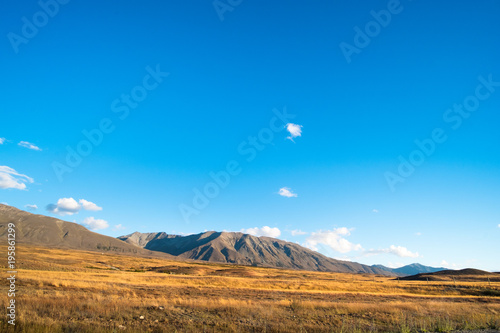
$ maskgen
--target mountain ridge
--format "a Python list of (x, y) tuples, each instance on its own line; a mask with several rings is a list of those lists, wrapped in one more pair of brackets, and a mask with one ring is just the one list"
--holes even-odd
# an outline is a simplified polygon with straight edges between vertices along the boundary
[(141, 233), (137, 232), (117, 238), (132, 245), (142, 247), (149, 250), (164, 252), (180, 258), (222, 263), (245, 265), (298, 269), (318, 271), (327, 271), (351, 273), (362, 273), (386, 275), (395, 275), (390, 272), (354, 262), (342, 261), (327, 257), (319, 253), (303, 247), (297, 244), (263, 236), (259, 237), (237, 232), (223, 232), (210, 231), (188, 236), (170, 235), (163, 232), (153, 233)]
[(426, 266), (418, 263), (414, 263), (397, 268), (390, 268), (383, 265), (371, 265), (374, 267), (388, 271), (393, 273), (399, 276), (409, 276), (418, 274), (431, 273), (447, 270), (447, 268)]

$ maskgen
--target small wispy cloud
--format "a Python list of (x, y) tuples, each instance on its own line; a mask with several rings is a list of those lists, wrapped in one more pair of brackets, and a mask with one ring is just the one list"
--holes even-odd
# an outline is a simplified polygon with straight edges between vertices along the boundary
[(375, 213), (379, 213), (379, 210), (375, 209), (373, 209), (372, 212)]
[(420, 236), (423, 234), (420, 232), (416, 232), (415, 234), (416, 236)]
[(99, 211), (103, 208), (98, 206), (94, 203), (81, 198), (78, 202), (72, 198), (60, 198), (56, 204), (51, 204), (47, 205), (46, 210), (55, 214), (62, 216), (68, 215), (72, 215), (76, 214), (82, 209), (90, 211)]
[(179, 232), (178, 235), (186, 237), (187, 236), (193, 235), (193, 233), (191, 233)]
[(292, 230), (291, 233), (292, 236), (296, 236), (305, 235), (309, 233), (303, 231), (299, 229), (295, 230)]
[(286, 130), (288, 131), (290, 135), (286, 138), (294, 142), (295, 142), (294, 139), (302, 136), (302, 129), (303, 127), (304, 126), (291, 123), (288, 123), (286, 126)]
[(298, 195), (294, 193), (293, 192), (290, 188), (286, 187), (284, 187), (280, 189), (278, 193), (280, 196), (287, 197), (287, 198), (298, 197)]
[(460, 266), (455, 263), (451, 263), (451, 264), (446, 261), (447, 260), (442, 260), (440, 264), (440, 266), (445, 268), (452, 269), (458, 269), (459, 267)]
[(277, 228), (272, 228), (268, 226), (265, 226), (261, 228), (255, 227), (256, 228), (243, 229), (242, 228), (240, 232), (247, 234), (248, 234), (259, 237), (264, 236), (274, 238), (278, 237), (281, 235), (281, 231)]
[(34, 181), (32, 178), (25, 175), (19, 173), (14, 169), (7, 166), (0, 166), (0, 189), (17, 189), (22, 190), (26, 189), (26, 183), (33, 183)]
[(25, 141), (20, 141), (18, 144), (19, 146), (24, 147), (29, 149), (38, 151), (42, 151), (42, 149), (35, 145), (29, 142)]
[(25, 205), (25, 209), (26, 208), (30, 210), (37, 210), (38, 208), (38, 206), (34, 204), (32, 205), (29, 204)]
[(82, 223), (82, 224), (86, 226), (91, 230), (93, 231), (102, 230), (108, 228), (109, 226), (108, 222), (104, 220), (100, 219), (96, 219), (93, 217), (88, 217), (87, 219), (86, 217)]
[(392, 254), (401, 257), (415, 258), (420, 257), (419, 253), (417, 252), (412, 252), (405, 247), (392, 245), (388, 248), (375, 250), (371, 250), (365, 251), (364, 255), (367, 256), (377, 255), (382, 254)]
[(0, 136), (0, 146), (2, 143), (3, 145), (6, 140), (5, 138), (1, 138)]
[(399, 268), (405, 266), (405, 264), (403, 263), (398, 262), (394, 263), (389, 261), (386, 265), (388, 267), (394, 269)]
[(118, 224), (113, 227), (113, 231), (117, 231), (124, 230), (127, 228), (121, 225), (123, 224)]

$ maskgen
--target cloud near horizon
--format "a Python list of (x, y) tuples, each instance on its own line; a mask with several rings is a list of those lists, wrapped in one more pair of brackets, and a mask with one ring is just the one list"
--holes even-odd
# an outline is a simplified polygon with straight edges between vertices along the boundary
[(305, 235), (309, 233), (303, 231), (299, 229), (295, 229), (297, 230), (293, 230), (290, 232), (292, 236), (296, 236)]
[(19, 173), (14, 169), (7, 166), (0, 166), (0, 189), (10, 189), (10, 188), (14, 189), (25, 190), (26, 188), (26, 183), (33, 183), (34, 181), (32, 178), (25, 175)]
[(113, 227), (113, 231), (118, 231), (128, 229), (121, 224), (118, 224)]
[(287, 187), (284, 187), (280, 189), (278, 193), (280, 196), (287, 197), (287, 198), (298, 197), (298, 195), (291, 190), (291, 189)]
[(276, 238), (280, 236), (281, 235), (281, 231), (277, 228), (272, 228), (268, 226), (265, 226), (261, 228), (255, 227), (256, 228), (243, 229), (242, 228), (240, 232), (258, 237), (264, 236), (267, 237)]
[(77, 214), (80, 210), (97, 211), (102, 210), (102, 207), (97, 206), (96, 204), (91, 202), (84, 199), (80, 199), (78, 203), (74, 198), (62, 198), (57, 201), (57, 204), (51, 204), (47, 205), (46, 210), (50, 212), (61, 216)]
[(345, 238), (344, 237), (351, 235), (350, 230), (345, 227), (337, 228), (331, 230), (312, 232), (311, 234), (306, 240), (304, 246), (314, 251), (318, 251), (318, 245), (325, 245), (329, 247), (333, 250), (342, 253), (347, 253), (353, 251), (358, 251), (363, 250), (362, 245), (352, 243)]
[(88, 227), (89, 229), (93, 231), (102, 230), (108, 228), (109, 226), (108, 222), (104, 220), (100, 219), (96, 219), (93, 217), (86, 217), (82, 223), (82, 224)]
[(31, 205), (32, 204), (29, 204), (25, 205), (25, 208), (32, 210), (37, 210), (38, 208), (39, 207), (35, 204)]
[(365, 252), (365, 255), (368, 256), (382, 254), (392, 254), (401, 257), (415, 258), (420, 257), (420, 256), (418, 252), (413, 252), (409, 251), (406, 247), (391, 245), (389, 248), (376, 250), (370, 250)]
[(25, 141), (20, 141), (18, 144), (19, 146), (24, 147), (29, 149), (38, 151), (42, 151), (42, 149), (35, 145), (29, 142)]

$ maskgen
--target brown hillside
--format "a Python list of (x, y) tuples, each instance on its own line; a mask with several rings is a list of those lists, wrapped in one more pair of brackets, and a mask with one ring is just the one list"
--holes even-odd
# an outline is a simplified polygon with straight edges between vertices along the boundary
[(114, 238), (95, 233), (78, 224), (64, 221), (58, 219), (45, 216), (32, 214), (7, 205), (0, 204), (0, 237), (7, 240), (8, 224), (13, 222), (15, 226), (16, 244), (24, 244), (39, 245), (56, 248), (62, 248), (108, 252), (123, 253), (141, 255), (154, 255), (154, 252), (149, 251)]
[(495, 282), (500, 282), (500, 276), (497, 274), (475, 269), (467, 268), (468, 269), (456, 270), (449, 270), (441, 271), (433, 273), (427, 273), (404, 277), (400, 278), (400, 280), (417, 281), (448, 281), (475, 282), (473, 281), (484, 282), (488, 281)]

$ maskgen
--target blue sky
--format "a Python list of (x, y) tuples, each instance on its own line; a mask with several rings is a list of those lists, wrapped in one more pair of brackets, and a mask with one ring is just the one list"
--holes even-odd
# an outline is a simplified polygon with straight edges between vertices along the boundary
[(455, 268), (472, 267), (500, 271), (497, 254), (500, 250), (500, 130), (499, 1), (436, 3), (428, 0), (275, 2), (253, 1), (107, 1), (41, 1), (5, 2), (0, 21), (2, 87), (0, 135), (0, 201), (30, 211), (80, 223), (105, 235), (118, 236), (136, 231), (187, 234), (211, 230), (244, 231), (258, 235), (268, 235), (299, 243), (332, 257), (372, 264), (399, 266), (413, 262)]

